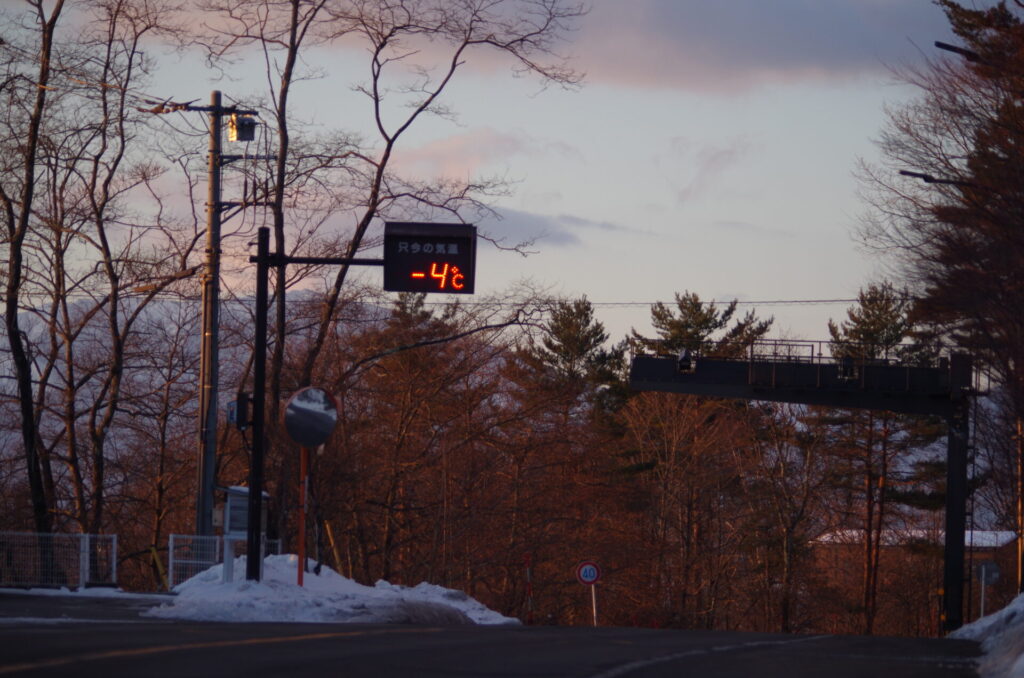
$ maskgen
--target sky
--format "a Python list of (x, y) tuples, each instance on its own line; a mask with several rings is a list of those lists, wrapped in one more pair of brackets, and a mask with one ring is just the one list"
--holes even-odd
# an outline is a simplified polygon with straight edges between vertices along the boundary
[[(884, 105), (906, 99), (909, 91), (896, 85), (890, 66), (920, 62), (936, 38), (950, 40), (943, 13), (927, 0), (806, 0), (715, 2), (708, 0), (646, 0), (630, 3), (598, 0), (571, 47), (587, 77), (587, 86), (575, 93), (546, 92), (525, 105), (493, 100), (466, 113), (480, 122), (472, 132), (519, 140), (521, 151), (508, 159), (511, 174), (524, 177), (516, 195), (501, 204), (506, 219), (492, 228), (539, 233), (538, 254), (525, 261), (484, 257), (478, 275), (485, 276), (496, 269), (509, 278), (516, 270), (569, 296), (585, 295), (593, 302), (648, 302), (632, 306), (598, 306), (597, 314), (615, 338), (633, 329), (650, 334), (649, 303), (689, 290), (706, 300), (729, 301), (850, 299), (885, 272), (859, 249), (853, 232), (865, 207), (857, 198), (856, 162), (875, 157), (873, 141), (884, 123)], [(742, 306), (776, 318), (775, 336), (815, 339), (827, 337), (827, 319), (845, 317), (846, 305)]]
[[(885, 106), (907, 101), (912, 91), (897, 82), (892, 70), (938, 57), (934, 40), (954, 41), (941, 10), (928, 0), (594, 0), (562, 49), (586, 76), (581, 89), (541, 88), (535, 78), (517, 78), (491, 55), (471, 55), (445, 100), (458, 114), (457, 121), (425, 121), (410, 134), (395, 161), (406, 172), (452, 176), (501, 175), (512, 181), (511, 193), (494, 202), (500, 218), (478, 222), (481, 231), (510, 243), (534, 239), (528, 258), (482, 246), (477, 259), (477, 294), (500, 293), (521, 280), (566, 298), (587, 296), (614, 341), (625, 337), (632, 328), (651, 335), (649, 304), (689, 290), (708, 302), (738, 300), (761, 317), (775, 316), (774, 337), (826, 339), (828, 319), (842, 320), (850, 303), (746, 305), (753, 301), (848, 300), (887, 274), (882, 261), (861, 251), (854, 232), (867, 206), (858, 198), (857, 163), (877, 158), (874, 142), (885, 122)], [(365, 54), (336, 49), (322, 80), (300, 84), (295, 98), (308, 121), (367, 130), (369, 109), (349, 85), (365, 77)], [(208, 97), (192, 70), (185, 90), (173, 89), (176, 100)], [(209, 83), (230, 95), (247, 94), (241, 81)], [(376, 271), (362, 274), (372, 283)]]

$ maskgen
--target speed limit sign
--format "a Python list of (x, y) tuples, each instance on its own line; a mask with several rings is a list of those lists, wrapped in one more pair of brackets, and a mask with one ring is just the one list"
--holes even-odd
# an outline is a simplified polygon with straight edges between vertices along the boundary
[(593, 619), (593, 625), (597, 627), (597, 607), (596, 584), (601, 578), (602, 573), (599, 565), (593, 561), (586, 560), (579, 563), (576, 568), (576, 576), (579, 582), (590, 587)]
[(576, 576), (579, 582), (585, 585), (591, 586), (597, 583), (601, 578), (601, 570), (598, 564), (592, 561), (583, 561), (577, 565), (576, 572)]

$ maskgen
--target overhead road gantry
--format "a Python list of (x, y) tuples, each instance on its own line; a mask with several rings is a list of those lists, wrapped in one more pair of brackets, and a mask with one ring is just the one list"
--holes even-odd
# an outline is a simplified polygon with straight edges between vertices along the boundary
[(895, 355), (876, 357), (868, 349), (859, 353), (871, 358), (833, 357), (830, 342), (792, 341), (754, 342), (740, 355), (722, 354), (713, 344), (676, 354), (660, 352), (655, 341), (645, 350), (635, 351), (631, 362), (630, 387), (638, 391), (658, 391), (713, 397), (782, 402), (838, 408), (877, 410), (944, 417), (948, 424), (943, 600), (943, 625), (946, 630), (958, 629), (963, 623), (965, 533), (966, 529), (967, 469), (972, 363), (971, 357), (961, 352), (931, 360), (917, 359), (906, 361)]

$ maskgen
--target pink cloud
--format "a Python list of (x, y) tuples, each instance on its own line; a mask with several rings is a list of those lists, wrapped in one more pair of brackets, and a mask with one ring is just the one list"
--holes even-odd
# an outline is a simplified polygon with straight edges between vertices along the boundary
[(526, 136), (506, 133), (487, 128), (477, 128), (464, 133), (431, 142), (418, 147), (403, 149), (395, 157), (395, 166), (399, 172), (413, 176), (464, 179), (489, 171), (500, 172), (508, 165), (507, 159), (516, 155), (536, 156), (551, 151), (571, 154), (573, 150), (562, 144), (543, 144)]

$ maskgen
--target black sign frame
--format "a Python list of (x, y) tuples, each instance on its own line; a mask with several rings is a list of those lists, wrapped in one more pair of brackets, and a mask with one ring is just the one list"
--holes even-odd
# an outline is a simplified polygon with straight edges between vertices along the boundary
[(386, 222), (384, 237), (384, 276), (383, 287), (385, 291), (422, 293), (473, 294), (475, 289), (476, 249), (476, 227), (469, 224), (451, 223), (401, 222)]

